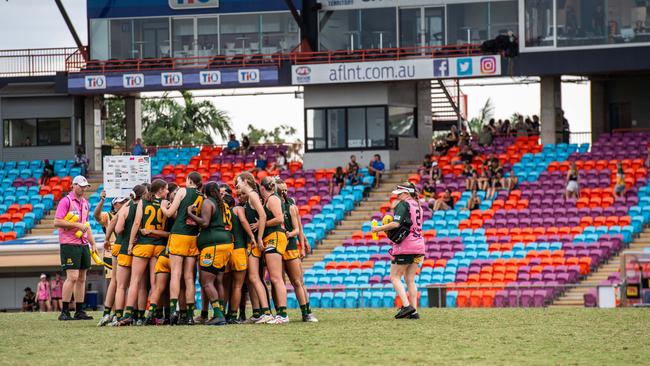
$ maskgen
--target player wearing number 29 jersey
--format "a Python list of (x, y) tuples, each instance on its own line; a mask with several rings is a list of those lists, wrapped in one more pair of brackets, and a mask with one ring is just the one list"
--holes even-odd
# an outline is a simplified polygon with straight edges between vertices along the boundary
[[(163, 214), (161, 207), (161, 199), (154, 196), (151, 201), (144, 199), (142, 201), (142, 218), (140, 228), (149, 231), (166, 231), (166, 223), (167, 219)], [(167, 243), (167, 238), (151, 233), (145, 235), (139, 232), (136, 239), (136, 243), (133, 250), (133, 256), (144, 258), (158, 257), (164, 249)]]

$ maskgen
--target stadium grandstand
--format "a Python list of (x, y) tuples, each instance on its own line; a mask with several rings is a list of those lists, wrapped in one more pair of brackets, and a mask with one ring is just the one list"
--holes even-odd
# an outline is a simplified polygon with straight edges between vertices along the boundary
[[(235, 153), (226, 145), (146, 146), (147, 183), (161, 180), (190, 192), (197, 172), (202, 183), (215, 182), (247, 199), (247, 209), (275, 217), (268, 205), (272, 196), (292, 198), (298, 216), (300, 249), (310, 248), (300, 260), (305, 290), (286, 271), (287, 307), (307, 322), (321, 311), (327, 321), (336, 318), (335, 311), (374, 314), (398, 310), (397, 318), (420, 318), (394, 280), (397, 263), (395, 231), (403, 224), (402, 202), (413, 209), (406, 234), (424, 241), (423, 257), (409, 259), (418, 267), (414, 277), (418, 298), (408, 300), (421, 308), (479, 308), (483, 310), (455, 310), (451, 315), (490, 314), (536, 314), (535, 309), (509, 311), (504, 308), (548, 308), (550, 312), (583, 307), (641, 307), (650, 305), (650, 194), (650, 109), (645, 90), (650, 78), (650, 22), (646, 3), (624, 1), (404, 0), (85, 0), (89, 39), (81, 41), (61, 1), (55, 1), (76, 44), (67, 48), (0, 50), (0, 119), (3, 124), (0, 156), (0, 311), (17, 311), (25, 307), (23, 288), (35, 285), (39, 274), (61, 272), (60, 215), (55, 212), (86, 176), (90, 188), (85, 191), (90, 210), (87, 221), (102, 258), (106, 225), (92, 215), (97, 207), (107, 214), (122, 197), (102, 198), (102, 192), (114, 184), (107, 158), (121, 156), (123, 149), (105, 144), (106, 100), (115, 94), (125, 99), (126, 146), (134, 146), (144, 130), (141, 93), (295, 86), (304, 97), (304, 136), (292, 136), (288, 143), (256, 144)], [(482, 132), (470, 130), (464, 82), (479, 84), (503, 77), (532, 80), (540, 85), (540, 110), (533, 120), (481, 125)], [(589, 83), (589, 133), (571, 134), (562, 109), (562, 76), (577, 76)], [(112, 317), (104, 263), (96, 259), (87, 275), (84, 307), (97, 311), (108, 307), (108, 324), (122, 325), (122, 309)], [(168, 216), (206, 231), (213, 221), (200, 225), (201, 205), (202, 199), (167, 215), (175, 200), (166, 194), (158, 203), (162, 228)], [(192, 295), (182, 301), (204, 311), (220, 308), (197, 275)], [(275, 305), (277, 323), (288, 322), (270, 269), (260, 277), (271, 290), (267, 311)], [(282, 232), (293, 226), (289, 200), (282, 202)], [(304, 141), (300, 152), (276, 165), (279, 156), (286, 157), (297, 140)], [(130, 221), (135, 214), (126, 209), (116, 214), (115, 222)], [(254, 321), (264, 317), (264, 307), (255, 295)], [(80, 149), (87, 151), (87, 165), (69, 159)], [(230, 221), (235, 211), (223, 212), (223, 226), (234, 232)], [(260, 186), (248, 192), (245, 178), (249, 172)], [(513, 363), (509, 360), (479, 358), (475, 363)], [(287, 185), (285, 197), (275, 187), (277, 177)], [(252, 257), (256, 238), (244, 233)], [(240, 225), (255, 232), (247, 216)], [(247, 292), (257, 291), (247, 276)], [(165, 254), (177, 257), (172, 251), (171, 237)], [(557, 364), (574, 363), (571, 359), (557, 358)], [(128, 190), (132, 203), (142, 198)], [(210, 205), (224, 211), (222, 200)]]

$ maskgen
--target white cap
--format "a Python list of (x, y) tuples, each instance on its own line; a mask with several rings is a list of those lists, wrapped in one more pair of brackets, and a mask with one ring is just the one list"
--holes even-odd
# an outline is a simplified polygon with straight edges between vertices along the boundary
[(432, 166), (438, 166), (438, 162), (437, 161), (433, 161), (432, 164)]
[(42, 273), (40, 276), (41, 279), (47, 278), (46, 274)]
[(398, 195), (402, 193), (406, 193), (410, 194), (415, 192), (414, 191), (412, 188), (398, 185), (392, 192), (392, 194)]
[(79, 176), (74, 177), (72, 184), (74, 185), (78, 185), (82, 187), (85, 187), (90, 186), (90, 185), (87, 180), (84, 176), (79, 175)]
[(115, 199), (114, 197), (111, 203), (113, 205), (117, 204), (122, 203), (128, 200), (128, 197), (116, 197)]

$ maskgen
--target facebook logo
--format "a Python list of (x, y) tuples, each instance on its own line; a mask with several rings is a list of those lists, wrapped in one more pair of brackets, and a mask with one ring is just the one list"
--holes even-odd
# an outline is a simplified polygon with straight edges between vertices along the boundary
[(470, 76), (473, 74), (472, 59), (473, 58), (461, 58), (457, 59), (457, 75), (460, 76)]
[(449, 76), (449, 71), (448, 60), (446, 59), (442, 59), (438, 60), (434, 60), (434, 77), (438, 77)]

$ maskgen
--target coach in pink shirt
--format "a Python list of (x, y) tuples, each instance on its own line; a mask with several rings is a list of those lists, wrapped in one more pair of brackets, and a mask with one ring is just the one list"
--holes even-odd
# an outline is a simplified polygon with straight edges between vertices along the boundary
[[(84, 176), (77, 176), (73, 179), (71, 192), (59, 202), (55, 215), (54, 226), (58, 228), (59, 236), (61, 264), (66, 273), (66, 278), (63, 286), (62, 311), (58, 320), (89, 320), (93, 318), (87, 315), (83, 309), (85, 290), (86, 274), (91, 265), (90, 250), (95, 251), (95, 242), (90, 228), (86, 225), (90, 208), (88, 202), (83, 195), (90, 185)], [(70, 316), (69, 306), (73, 293), (76, 307), (74, 317)]]

